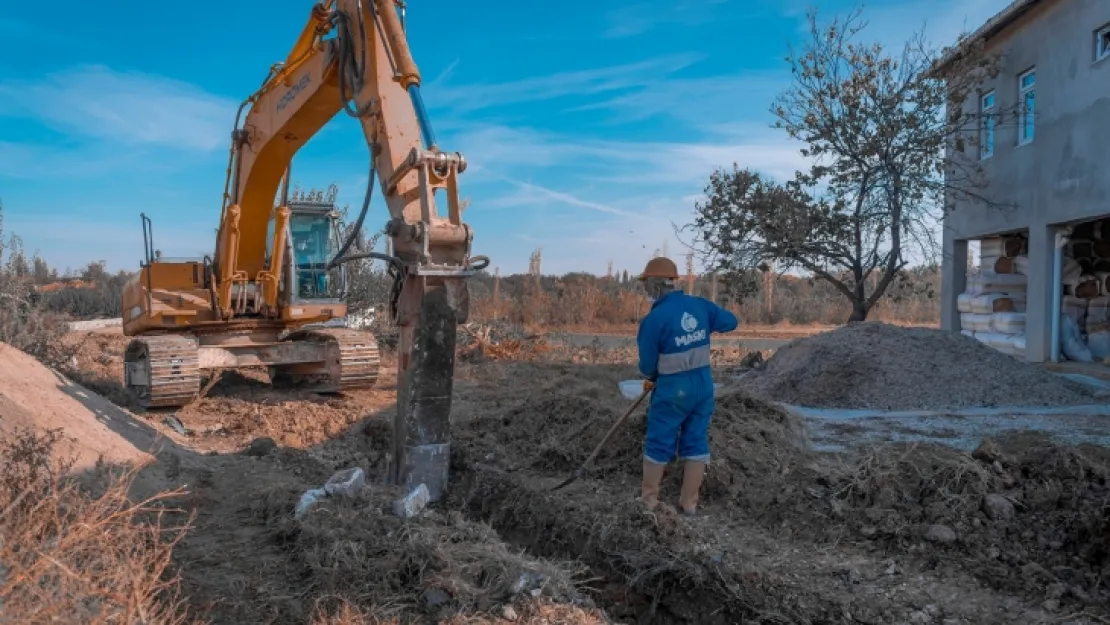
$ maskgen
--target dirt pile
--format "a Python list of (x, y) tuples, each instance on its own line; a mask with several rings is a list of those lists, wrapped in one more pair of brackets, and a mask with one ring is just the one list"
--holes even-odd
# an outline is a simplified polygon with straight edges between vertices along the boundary
[(571, 577), (577, 572), (566, 565), (527, 557), (511, 550), (488, 525), (469, 522), (458, 512), (425, 511), (417, 521), (402, 520), (390, 512), (393, 499), (402, 493), (376, 487), (361, 498), (319, 507), (299, 522), (284, 520), (277, 529), (286, 539), (306, 590), (317, 597), (333, 597), (344, 603), (376, 607), (377, 617), (420, 614), (439, 623), (460, 614), (504, 614), (504, 607), (538, 598), (569, 605), (582, 604)]
[(28, 355), (6, 344), (0, 343), (0, 438), (12, 438), (19, 429), (29, 429), (41, 433), (48, 430), (63, 430), (66, 440), (58, 442), (59, 453), (75, 457), (74, 471), (91, 468), (99, 458), (111, 463), (140, 462), (149, 458), (145, 452), (153, 447), (156, 435), (155, 430), (138, 425), (130, 414), (100, 396), (74, 384)]
[(867, 322), (843, 327), (823, 334), (795, 341), (779, 349), (760, 371), (750, 373), (742, 381), (743, 386), (759, 396), (776, 401), (811, 407), (892, 410), (955, 408), (985, 406), (1032, 406), (1089, 403), (1095, 398), (1091, 389), (1004, 354), (962, 334), (926, 328), (906, 328), (875, 322)]
[(790, 539), (811, 539), (823, 543), (854, 542), (882, 546), (894, 553), (926, 555), (938, 569), (965, 570), (989, 586), (1044, 601), (1053, 610), (1110, 609), (1110, 592), (1101, 581), (1110, 562), (1110, 518), (1106, 505), (1110, 492), (1110, 452), (1102, 448), (1077, 449), (1042, 441), (1003, 441), (1001, 445), (987, 440), (972, 456), (938, 445), (894, 446), (857, 454), (834, 471), (796, 476), (769, 505), (752, 512), (767, 528), (786, 528)]
[(305, 490), (320, 487), (338, 467), (351, 467), (343, 460), (376, 454), (378, 442), (367, 432), (352, 432), (337, 450), (313, 450), (318, 453), (279, 448), (259, 456), (235, 455), (207, 457), (203, 468), (186, 467), (169, 482), (151, 485), (160, 489), (177, 482), (190, 484), (190, 499), (181, 507), (197, 509), (194, 527), (174, 550), (175, 562), (181, 566), (182, 590), (191, 605), (201, 606), (213, 623), (427, 623), (543, 623), (554, 614), (559, 622), (588, 625), (606, 622), (578, 590), (580, 566), (534, 558), (512, 549), (487, 525), (467, 520), (459, 513), (430, 508), (410, 520), (393, 515), (392, 502), (404, 493), (381, 483), (382, 462), (353, 464), (366, 468), (366, 486), (352, 496), (325, 497), (299, 520), (292, 513)]
[[(622, 428), (582, 480), (554, 494), (549, 489), (570, 475), (629, 403), (617, 394), (617, 380), (629, 377), (629, 367), (532, 365), (496, 368), (477, 372), (481, 388), (458, 406), (455, 436), (453, 507), (490, 522), (506, 539), (546, 558), (579, 558), (608, 581), (594, 591), (621, 621), (654, 617), (660, 622), (875, 622), (965, 623), (1056, 622), (1068, 613), (1110, 613), (1110, 592), (1104, 591), (1099, 576), (1110, 564), (1110, 522), (1104, 509), (1110, 486), (1103, 460), (1075, 448), (1041, 444), (970, 455), (939, 446), (885, 446), (846, 456), (807, 451), (800, 422), (775, 406), (748, 394), (741, 383), (720, 389), (711, 433), (712, 464), (702, 491), (702, 517), (687, 520), (674, 511), (682, 472), (669, 468), (658, 508), (648, 513), (637, 503), (644, 419), (637, 415)], [(517, 396), (501, 391), (513, 379)]]
[[(596, 367), (585, 379), (573, 369), (563, 369), (557, 374), (544, 376), (541, 387), (519, 402), (498, 412), (486, 413), (456, 430), (456, 439), (469, 459), (506, 469), (569, 475), (584, 462), (617, 418), (632, 404), (617, 393), (617, 382), (628, 374), (617, 367)], [(775, 479), (806, 460), (804, 425), (796, 416), (768, 403), (751, 397), (739, 386), (720, 390), (710, 430), (711, 459), (703, 492), (708, 500), (727, 500), (739, 495), (743, 483), (759, 479), (743, 491), (746, 497), (773, 497)], [(646, 400), (614, 435), (592, 463), (588, 473), (592, 477), (620, 478), (624, 484), (639, 479), (648, 408)], [(682, 472), (671, 470), (664, 486), (664, 493), (678, 492)], [(523, 371), (518, 377), (528, 378)]]

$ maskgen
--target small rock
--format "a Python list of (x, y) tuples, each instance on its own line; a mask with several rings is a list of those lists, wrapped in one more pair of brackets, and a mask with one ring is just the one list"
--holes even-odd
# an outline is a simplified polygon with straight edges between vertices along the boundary
[(1052, 578), (1051, 574), (1040, 565), (1034, 562), (1030, 562), (1022, 567), (1022, 573), (1025, 578), (1030, 579), (1043, 577), (1046, 578)]
[(869, 538), (874, 536), (877, 532), (877, 528), (873, 526), (863, 526), (860, 531), (862, 535)]
[(261, 437), (252, 440), (246, 449), (243, 453), (248, 456), (259, 457), (266, 456), (278, 447), (276, 443), (271, 437)]
[(1008, 499), (1002, 495), (996, 494), (988, 494), (983, 498), (982, 505), (983, 512), (991, 519), (995, 521), (1008, 520), (1013, 519), (1015, 512), (1014, 504)]
[(1042, 607), (1046, 610), (1050, 612), (1054, 612), (1059, 610), (1060, 606), (1060, 601), (1055, 599), (1049, 599), (1042, 603)]
[(925, 509), (925, 517), (930, 521), (936, 522), (945, 519), (949, 513), (949, 506), (943, 502), (938, 501), (930, 504)]
[(516, 621), (519, 617), (517, 613), (513, 607), (506, 605), (501, 610), (502, 614), (502, 618), (509, 621)]
[(407, 495), (403, 498), (394, 501), (393, 507), (393, 511), (396, 516), (403, 518), (410, 518), (420, 514), (429, 502), (430, 494), (425, 484), (421, 483)]
[(972, 453), (972, 457), (985, 463), (990, 464), (1000, 459), (1001, 454), (997, 446), (994, 441), (988, 438), (984, 438), (976, 449)]
[(957, 536), (954, 530), (947, 526), (939, 524), (934, 524), (929, 527), (925, 534), (925, 539), (931, 542), (943, 544), (949, 544), (957, 541)]
[(424, 593), (424, 600), (428, 610), (432, 611), (449, 602), (451, 597), (443, 590), (439, 588), (432, 588)]

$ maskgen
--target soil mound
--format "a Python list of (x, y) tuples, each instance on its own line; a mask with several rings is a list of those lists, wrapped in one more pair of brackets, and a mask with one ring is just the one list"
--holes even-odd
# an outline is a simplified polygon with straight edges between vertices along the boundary
[(302, 522), (283, 520), (278, 530), (290, 541), (294, 562), (301, 568), (306, 589), (316, 596), (341, 598), (346, 604), (377, 606), (377, 617), (420, 614), (440, 622), (460, 614), (474, 614), (541, 597), (561, 604), (582, 604), (571, 578), (576, 572), (562, 564), (530, 558), (512, 551), (488, 525), (466, 521), (460, 512), (425, 511), (416, 522), (397, 518), (390, 510), (395, 491), (376, 488), (356, 501), (335, 503), (311, 512)]
[(150, 457), (143, 451), (151, 449), (156, 434), (152, 429), (139, 426), (132, 416), (99, 395), (89, 392), (48, 368), (30, 356), (8, 345), (0, 343), (0, 438), (11, 441), (20, 431), (29, 430), (40, 433), (50, 430), (60, 430), (69, 441), (59, 441), (57, 452), (74, 459), (73, 470), (90, 469), (99, 458), (111, 463), (140, 462)]
[[(971, 455), (937, 445), (895, 446), (858, 454), (837, 470), (815, 479), (808, 475), (783, 489), (784, 499), (760, 511), (760, 520), (769, 527), (782, 527), (785, 520), (792, 520), (795, 536), (831, 542), (845, 540), (843, 528), (847, 527), (855, 540), (882, 544), (899, 553), (931, 552), (938, 566), (965, 569), (992, 587), (1053, 602), (1057, 608), (1110, 607), (1110, 593), (1099, 580), (1110, 561), (1110, 519), (1105, 505), (1110, 492), (1110, 454), (1105, 449), (1062, 446), (1043, 441), (1028, 445), (1005, 444), (1001, 447), (987, 440)], [(802, 509), (793, 503), (806, 494), (811, 502)]]
[[(455, 435), (472, 459), (505, 469), (531, 471), (546, 474), (570, 474), (584, 462), (630, 403), (619, 396), (614, 379), (601, 375), (569, 382), (550, 380), (545, 391), (503, 411), (465, 423)], [(771, 496), (777, 477), (785, 475), (808, 456), (802, 420), (776, 406), (752, 396), (736, 385), (719, 391), (710, 431), (711, 460), (702, 494), (708, 500), (726, 500), (738, 496), (744, 483), (752, 481), (744, 491), (748, 497)], [(588, 476), (615, 481), (629, 481), (641, 475), (647, 404), (646, 400), (614, 434), (590, 466)], [(681, 470), (670, 470), (663, 488), (677, 492), (681, 481)]]
[(997, 351), (972, 338), (957, 333), (925, 328), (904, 328), (876, 322), (867, 322), (847, 326), (815, 336), (795, 341), (779, 349), (761, 371), (750, 373), (741, 384), (759, 396), (792, 404), (812, 407), (893, 410), (1003, 406), (1038, 406), (1089, 403), (1096, 394), (1089, 388)]

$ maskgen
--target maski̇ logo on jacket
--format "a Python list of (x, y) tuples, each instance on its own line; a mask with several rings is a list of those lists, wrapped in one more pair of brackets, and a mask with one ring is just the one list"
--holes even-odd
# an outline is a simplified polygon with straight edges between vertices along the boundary
[(685, 346), (705, 339), (707, 335), (704, 329), (698, 330), (698, 323), (696, 317), (687, 312), (682, 315), (680, 322), (681, 328), (687, 334), (674, 337), (677, 346)]

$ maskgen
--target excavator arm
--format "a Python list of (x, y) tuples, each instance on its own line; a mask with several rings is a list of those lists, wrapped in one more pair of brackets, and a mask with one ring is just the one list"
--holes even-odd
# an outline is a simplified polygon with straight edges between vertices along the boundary
[[(390, 475), (394, 483), (411, 487), (424, 482), (435, 501), (447, 487), (449, 458), (449, 418), (453, 382), (456, 328), (468, 318), (469, 300), (466, 279), (488, 264), (488, 258), (470, 258), (472, 231), (462, 221), (457, 177), (467, 166), (462, 155), (439, 150), (421, 100), (419, 72), (409, 50), (396, 0), (334, 0), (314, 6), (309, 20), (285, 62), (272, 68), (262, 87), (243, 104), (233, 135), (227, 182), (214, 260), (215, 308), (222, 320), (250, 313), (288, 320), (298, 312), (281, 300), (284, 230), (289, 222), (288, 174), (293, 155), (341, 109), (359, 121), (370, 149), (371, 167), (363, 218), (376, 175), (391, 216), (385, 231), (391, 237), (394, 256), (387, 259), (394, 282), (390, 312), (401, 331), (398, 352), (398, 401)], [(334, 258), (329, 266), (357, 257)], [(445, 214), (440, 215), (439, 198), (446, 202)], [(254, 305), (247, 308), (248, 290)], [(271, 218), (276, 226), (267, 233)]]

